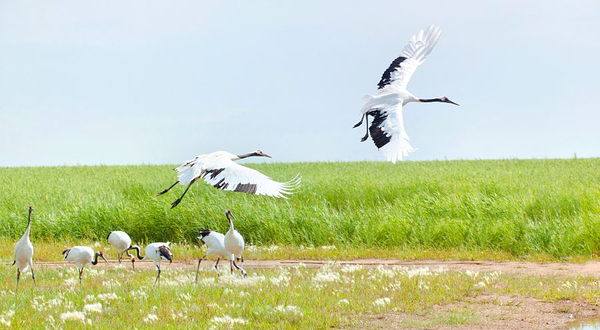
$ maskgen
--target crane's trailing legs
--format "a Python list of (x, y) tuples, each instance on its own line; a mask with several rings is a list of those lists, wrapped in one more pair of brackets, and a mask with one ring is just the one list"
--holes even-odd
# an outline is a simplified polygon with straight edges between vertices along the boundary
[(354, 125), (353, 128), (356, 128), (362, 125), (364, 119), (365, 121), (366, 119), (366, 133), (364, 137), (362, 139), (361, 137), (361, 142), (363, 142), (367, 140), (369, 136), (369, 130), (368, 117), (369, 113), (368, 112), (362, 115), (360, 122)]
[(185, 190), (181, 196), (171, 204), (171, 209), (175, 208), (182, 200), (183, 198), (194, 182), (195, 182), (201, 177), (196, 177), (190, 182)]
[(166, 189), (158, 193), (157, 196), (163, 195), (164, 194), (171, 190), (171, 189), (179, 183), (179, 181), (176, 181), (176, 182)]

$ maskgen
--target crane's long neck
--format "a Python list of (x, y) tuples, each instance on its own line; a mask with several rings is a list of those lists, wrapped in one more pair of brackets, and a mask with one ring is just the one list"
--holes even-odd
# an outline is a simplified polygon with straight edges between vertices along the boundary
[(225, 213), (227, 214), (226, 215), (229, 221), (230, 227), (230, 231), (234, 232), (234, 226), (232, 217), (229, 211)]
[(423, 103), (432, 102), (445, 102), (440, 98), (435, 98), (431, 99), (418, 99), (419, 102), (425, 102)]
[(96, 265), (98, 262), (98, 258), (100, 254), (98, 253), (96, 253), (94, 259), (91, 263), (92, 265)]
[(145, 259), (143, 258), (145, 257), (140, 255), (140, 250), (139, 246), (135, 245), (131, 245), (129, 249), (127, 250), (136, 250), (136, 254), (139, 261), (140, 260)]
[(235, 160), (237, 160), (246, 158), (254, 156), (256, 156), (255, 152), (253, 152), (249, 153), (240, 155), (236, 155), (238, 159)]
[(29, 237), (30, 233), (31, 225), (31, 215), (33, 210), (30, 207), (29, 212), (28, 221), (28, 225), (25, 233), (24, 236)]

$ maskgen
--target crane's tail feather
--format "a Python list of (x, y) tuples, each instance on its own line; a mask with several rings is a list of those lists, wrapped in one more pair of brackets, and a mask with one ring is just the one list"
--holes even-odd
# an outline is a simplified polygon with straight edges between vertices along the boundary
[(383, 153), (387, 160), (395, 164), (397, 161), (401, 161), (403, 157), (407, 157), (409, 154), (418, 150), (418, 148), (414, 148), (410, 145), (408, 137), (394, 136), (390, 141), (390, 142), (378, 149)]

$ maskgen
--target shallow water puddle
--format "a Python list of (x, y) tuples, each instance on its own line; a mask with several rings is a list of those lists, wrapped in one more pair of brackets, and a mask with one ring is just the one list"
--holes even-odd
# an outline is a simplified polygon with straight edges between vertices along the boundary
[(584, 321), (580, 321), (572, 322), (568, 323), (567, 326), (569, 330), (600, 330), (600, 318), (597, 319)]

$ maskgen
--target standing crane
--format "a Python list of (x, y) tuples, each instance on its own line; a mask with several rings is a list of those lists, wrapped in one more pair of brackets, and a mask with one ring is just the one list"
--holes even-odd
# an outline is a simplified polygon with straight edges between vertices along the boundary
[(21, 274), (29, 269), (31, 270), (32, 277), (35, 287), (36, 285), (35, 278), (33, 268), (33, 246), (30, 240), (31, 220), (31, 215), (33, 211), (33, 207), (29, 205), (29, 212), (27, 229), (21, 239), (16, 243), (14, 253), (14, 260), (13, 265), (17, 265), (17, 282), (16, 291), (18, 291), (19, 283), (20, 278)]
[(200, 232), (199, 240), (200, 239), (208, 246), (208, 250), (204, 256), (198, 260), (197, 272), (196, 273), (195, 282), (197, 282), (200, 265), (201, 261), (214, 253), (218, 258), (214, 266), (215, 270), (219, 271), (218, 270), (218, 264), (221, 258), (226, 258), (233, 261), (233, 256), (225, 247), (224, 239), (224, 235), (218, 232), (213, 231), (209, 229), (205, 229)]
[(232, 254), (235, 258), (230, 258), (230, 269), (233, 274), (233, 267), (239, 270), (242, 276), (246, 276), (247, 274), (245, 270), (241, 267), (237, 265), (235, 261), (241, 261), (243, 265), (243, 253), (245, 245), (244, 240), (241, 234), (234, 228), (233, 221), (233, 216), (230, 210), (227, 210), (225, 214), (229, 221), (230, 227), (224, 237), (224, 245), (228, 252)]
[[(360, 127), (366, 118), (366, 133), (361, 142), (366, 141), (370, 135), (377, 148), (381, 151), (388, 161), (394, 163), (410, 153), (416, 151), (409, 143), (409, 138), (404, 127), (402, 110), (403, 106), (411, 102), (439, 102), (459, 105), (444, 96), (440, 98), (426, 99), (417, 98), (406, 89), (408, 82), (419, 65), (423, 63), (440, 38), (441, 32), (439, 27), (432, 25), (425, 31), (421, 31), (411, 38), (399, 57), (394, 60), (383, 74), (379, 83), (377, 93), (365, 97), (363, 101), (361, 121), (353, 127)], [(373, 120), (369, 128), (368, 116), (372, 116)]]
[(135, 257), (131, 255), (128, 251), (132, 248), (132, 241), (129, 235), (122, 231), (111, 231), (107, 237), (107, 241), (117, 250), (118, 256), (118, 261), (120, 265), (123, 253), (125, 253), (131, 260), (132, 264), (132, 268), (135, 269)]
[(166, 189), (156, 195), (163, 195), (179, 183), (187, 186), (185, 190), (181, 196), (171, 204), (171, 208), (176, 207), (181, 201), (194, 182), (202, 178), (207, 183), (218, 189), (260, 195), (266, 195), (284, 199), (286, 194), (290, 194), (300, 185), (301, 179), (298, 175), (290, 181), (282, 183), (273, 180), (258, 171), (239, 165), (235, 161), (254, 156), (265, 157), (272, 158), (260, 150), (240, 155), (236, 155), (223, 151), (219, 151), (208, 154), (200, 155), (176, 168), (173, 169), (178, 172), (178, 180)]
[(107, 264), (108, 262), (104, 256), (102, 251), (95, 252), (92, 248), (85, 246), (75, 246), (71, 248), (66, 249), (62, 252), (65, 261), (73, 261), (78, 269), (79, 275), (80, 285), (82, 285), (82, 276), (84, 268), (87, 264), (96, 265), (98, 262), (98, 257), (101, 257)]
[[(162, 243), (164, 242), (156, 242), (149, 244), (146, 248), (146, 256), (142, 259), (144, 260), (148, 259), (153, 261), (157, 268), (157, 276), (154, 285), (160, 283), (160, 279), (161, 271), (160, 264), (162, 260), (168, 260), (171, 264), (173, 259), (173, 255), (169, 247), (170, 242)], [(139, 249), (138, 251), (138, 258), (139, 256)]]

